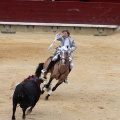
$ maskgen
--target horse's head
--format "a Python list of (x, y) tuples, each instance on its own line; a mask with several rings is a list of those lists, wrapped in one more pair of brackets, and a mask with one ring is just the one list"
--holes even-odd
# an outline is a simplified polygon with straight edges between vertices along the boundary
[(62, 62), (63, 65), (65, 65), (68, 59), (69, 62), (68, 49), (68, 48), (64, 46), (60, 48), (60, 58)]

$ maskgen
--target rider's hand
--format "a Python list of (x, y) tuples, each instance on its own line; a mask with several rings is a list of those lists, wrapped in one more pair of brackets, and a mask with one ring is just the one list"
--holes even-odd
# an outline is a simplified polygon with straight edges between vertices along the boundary
[(72, 53), (71, 52), (70, 48), (69, 50), (68, 48), (68, 54)]
[(68, 48), (68, 51), (71, 51), (71, 48)]
[(56, 36), (60, 36), (61, 34), (62, 33), (58, 33), (57, 35), (56, 33)]

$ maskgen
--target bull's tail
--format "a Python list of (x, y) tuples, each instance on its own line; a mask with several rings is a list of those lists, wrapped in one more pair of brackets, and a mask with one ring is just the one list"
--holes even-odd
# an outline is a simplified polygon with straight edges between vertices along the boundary
[(37, 78), (38, 76), (38, 79), (41, 75), (41, 71), (43, 68), (44, 63), (39, 63), (38, 67), (37, 68), (35, 74)]

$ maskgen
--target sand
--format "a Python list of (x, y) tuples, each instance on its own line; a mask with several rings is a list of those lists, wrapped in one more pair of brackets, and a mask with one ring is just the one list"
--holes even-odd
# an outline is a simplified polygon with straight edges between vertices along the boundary
[[(72, 34), (71, 37), (73, 37), (77, 45), (77, 49), (74, 53), (74, 68), (69, 75), (68, 80), (69, 78), (69, 84), (64, 83), (58, 87), (56, 91), (51, 95), (48, 101), (45, 101), (46, 92), (42, 95), (41, 95), (40, 99), (33, 110), (31, 114), (26, 116), (26, 120), (119, 120), (120, 118), (120, 33), (116, 33), (109, 36), (98, 36), (88, 35)], [(44, 62), (53, 52), (55, 47), (60, 44), (57, 42), (49, 52), (47, 49), (54, 39), (55, 33), (50, 32), (42, 33), (35, 33), (25, 32), (27, 33), (5, 34), (0, 34), (0, 120), (10, 120), (12, 115), (12, 99), (10, 99), (11, 95), (13, 94), (14, 90), (10, 90), (11, 86), (21, 81), (30, 75), (34, 74), (37, 67), (40, 62)], [(17, 107), (16, 116), (16, 120), (22, 120), (22, 112), (21, 108)], [(53, 85), (58, 81), (54, 80)], [(42, 83), (41, 87), (44, 85)]]

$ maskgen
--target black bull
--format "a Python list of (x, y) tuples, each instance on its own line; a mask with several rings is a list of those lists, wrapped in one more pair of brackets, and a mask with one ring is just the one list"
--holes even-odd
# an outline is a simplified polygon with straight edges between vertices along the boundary
[(17, 104), (20, 104), (21, 109), (22, 107), (23, 114), (23, 118), (24, 120), (26, 116), (25, 115), (26, 110), (29, 106), (31, 108), (28, 111), (28, 113), (32, 112), (33, 107), (35, 106), (38, 101), (40, 97), (41, 92), (40, 85), (43, 81), (42, 79), (39, 79), (34, 76), (30, 76), (32, 77), (29, 77), (22, 82), (16, 86), (13, 96), (13, 111), (12, 120), (15, 120), (15, 115)]

